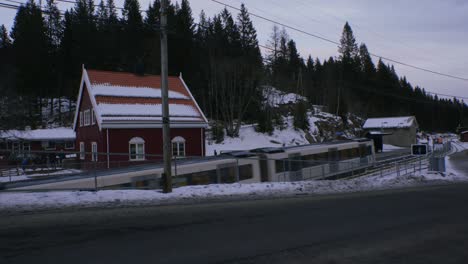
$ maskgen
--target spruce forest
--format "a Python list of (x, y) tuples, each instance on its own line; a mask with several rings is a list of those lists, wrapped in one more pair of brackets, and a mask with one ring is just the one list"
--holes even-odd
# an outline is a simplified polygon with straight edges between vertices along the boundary
[[(331, 112), (346, 119), (349, 112), (364, 117), (415, 115), (422, 130), (437, 131), (453, 131), (466, 120), (467, 106), (461, 100), (440, 98), (411, 83), (403, 76), (398, 75), (393, 66), (379, 59), (374, 63), (365, 44), (357, 41), (350, 25), (345, 23), (336, 57), (317, 58), (304, 54), (299, 54), (295, 42), (284, 29), (272, 25), (269, 42), (259, 43), (256, 30), (244, 4), (239, 14), (234, 15), (226, 9), (211, 17), (202, 12), (196, 22), (188, 1), (182, 1), (170, 4), (168, 16), (169, 75), (177, 75), (181, 73), (204, 112), (213, 121), (212, 128), (225, 128), (229, 136), (237, 136), (241, 123), (258, 123), (260, 128), (267, 132), (278, 117), (265, 103), (263, 89), (271, 85), (283, 91), (297, 93), (306, 97), (308, 102), (299, 104), (294, 111), (305, 112), (315, 105), (323, 105)], [(90, 69), (134, 72), (139, 68), (148, 74), (160, 74), (159, 0), (155, 0), (149, 7), (141, 7), (138, 0), (126, 0), (122, 8), (116, 6), (113, 0), (108, 0), (95, 3), (91, 0), (77, 0), (73, 9), (61, 11), (54, 0), (48, 0), (42, 9), (31, 1), (18, 8), (13, 27), (8, 29), (1, 25), (0, 32), (0, 121), (3, 129), (47, 126), (51, 124), (69, 125), (73, 117), (73, 102), (76, 98), (79, 87), (82, 65)], [(267, 47), (261, 50), (260, 44)], [(45, 116), (54, 118), (45, 120)]]

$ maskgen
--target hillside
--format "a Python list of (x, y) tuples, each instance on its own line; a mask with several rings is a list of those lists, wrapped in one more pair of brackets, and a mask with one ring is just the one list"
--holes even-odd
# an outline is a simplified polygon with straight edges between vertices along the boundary
[(294, 104), (306, 99), (294, 93), (285, 93), (269, 86), (269, 92), (266, 98), (271, 107), (278, 109), (283, 108), (282, 112), (286, 112), (283, 117), (283, 127), (276, 126), (271, 134), (258, 132), (256, 128), (258, 124), (247, 124), (242, 126), (239, 132), (239, 137), (225, 137), (223, 141), (219, 143), (215, 143), (209, 131), (207, 136), (206, 155), (210, 156), (214, 155), (215, 150), (218, 154), (224, 151), (242, 150), (246, 150), (264, 147), (276, 147), (302, 145), (330, 140), (337, 138), (348, 138), (360, 136), (362, 120), (362, 118), (353, 115), (349, 115), (345, 127), (341, 118), (335, 115), (322, 111), (320, 106), (312, 106), (313, 111), (309, 111), (307, 114), (309, 125), (309, 129), (305, 131), (301, 129), (295, 129), (293, 125), (293, 118), (292, 113), (284, 109), (291, 109)]

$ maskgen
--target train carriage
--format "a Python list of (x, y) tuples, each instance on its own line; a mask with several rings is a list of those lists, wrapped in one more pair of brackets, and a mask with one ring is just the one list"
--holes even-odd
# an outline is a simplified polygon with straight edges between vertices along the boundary
[[(174, 187), (190, 185), (195, 185), (238, 182), (243, 183), (293, 181), (316, 179), (327, 179), (365, 169), (373, 164), (375, 157), (373, 142), (367, 139), (349, 140), (280, 148), (263, 148), (246, 151), (238, 151), (215, 157), (175, 160), (172, 171)], [(92, 189), (96, 187), (100, 189), (127, 188), (160, 188), (163, 171), (162, 165), (146, 164), (124, 168), (107, 170), (41, 181), (36, 181), (30, 184), (26, 183), (12, 189)]]

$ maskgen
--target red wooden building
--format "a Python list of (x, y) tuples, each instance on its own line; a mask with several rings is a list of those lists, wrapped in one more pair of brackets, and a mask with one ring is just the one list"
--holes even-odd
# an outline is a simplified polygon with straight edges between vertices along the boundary
[[(73, 129), (76, 133), (76, 147), (80, 152), (79, 158), (84, 161), (92, 161), (105, 162), (109, 168), (114, 161), (136, 163), (149, 160), (162, 159), (163, 144), (162, 137), (162, 116), (161, 81), (160, 76), (150, 75), (138, 75), (131, 73), (90, 70), (83, 69)], [(169, 76), (169, 87), (170, 131), (172, 142), (173, 156), (177, 157), (186, 156), (205, 156), (205, 135), (204, 131), (207, 126), (207, 120), (198, 105), (181, 76), (177, 77)]]

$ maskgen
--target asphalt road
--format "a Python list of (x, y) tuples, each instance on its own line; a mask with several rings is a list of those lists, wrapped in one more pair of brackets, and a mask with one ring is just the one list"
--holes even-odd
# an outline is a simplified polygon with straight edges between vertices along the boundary
[(450, 155), (450, 161), (453, 165), (455, 170), (466, 173), (468, 176), (468, 150), (466, 150), (464, 151), (455, 153), (455, 154)]
[(0, 240), (1, 254), (0, 263), (227, 263), (468, 263), (468, 183), (448, 186), (436, 186), (402, 190), (326, 196), (307, 196), (284, 199), (154, 207), (74, 210), (0, 217)]

